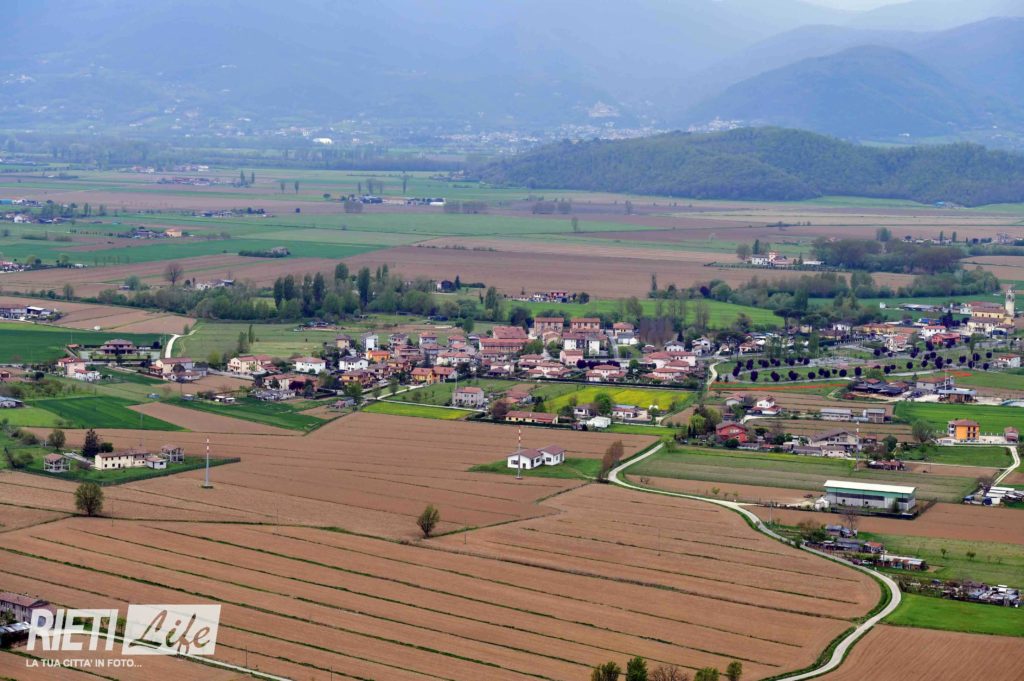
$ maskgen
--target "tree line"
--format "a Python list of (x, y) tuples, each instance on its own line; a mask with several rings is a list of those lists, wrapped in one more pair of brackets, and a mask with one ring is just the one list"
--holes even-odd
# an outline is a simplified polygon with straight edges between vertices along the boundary
[(471, 169), (471, 176), (490, 182), (534, 188), (573, 189), (708, 199), (798, 200), (834, 195), (905, 199), (926, 203), (949, 202), (968, 206), (1024, 201), (1024, 155), (988, 150), (980, 145), (958, 144), (895, 148), (866, 147), (810, 132), (777, 128), (747, 128), (718, 133), (696, 134), (677, 132), (630, 140), (565, 141)]

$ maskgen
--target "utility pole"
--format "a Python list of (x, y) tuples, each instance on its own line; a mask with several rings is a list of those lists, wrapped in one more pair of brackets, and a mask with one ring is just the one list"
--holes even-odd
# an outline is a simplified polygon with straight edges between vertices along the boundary
[(202, 486), (204, 489), (208, 489), (212, 488), (212, 484), (210, 482), (210, 455), (209, 438), (207, 438), (206, 443), (206, 453), (205, 474), (205, 478), (204, 482)]
[(522, 427), (520, 424), (519, 429), (519, 442), (516, 446), (515, 453), (515, 462), (516, 464), (515, 479), (520, 480), (522, 479)]

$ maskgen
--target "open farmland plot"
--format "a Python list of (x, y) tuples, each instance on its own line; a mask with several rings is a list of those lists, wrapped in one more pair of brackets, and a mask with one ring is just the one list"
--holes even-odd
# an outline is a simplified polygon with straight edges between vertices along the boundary
[(173, 424), (130, 409), (135, 403), (129, 400), (113, 397), (87, 396), (33, 400), (32, 405), (55, 414), (71, 428), (137, 428), (141, 429), (171, 431), (181, 429)]
[[(1024, 545), (1024, 526), (1020, 521), (1020, 510), (1005, 508), (994, 508), (959, 504), (939, 503), (912, 521), (882, 518), (862, 517), (859, 523), (859, 529), (870, 533), (939, 539), (945, 538), (970, 542), (991, 542)], [(770, 513), (776, 522), (788, 525), (796, 525), (805, 519), (827, 524), (838, 522), (835, 514), (780, 509), (752, 508), (762, 519), (767, 520)]]
[[(816, 436), (826, 432), (842, 429), (851, 429), (853, 424), (825, 420), (811, 419), (759, 418), (750, 422), (755, 426), (770, 428), (777, 424), (786, 432), (796, 435), (809, 436)], [(890, 423), (878, 424), (870, 423), (860, 425), (862, 434), (876, 436), (881, 439), (890, 434), (894, 435), (901, 441), (913, 441), (911, 426), (898, 423)], [(856, 408), (851, 404), (847, 403), (846, 408)]]
[(887, 484), (913, 485), (918, 488), (918, 497), (923, 500), (936, 499), (955, 502), (974, 487), (974, 480), (966, 477), (859, 469), (855, 471), (851, 461), (783, 454), (751, 453), (729, 450), (672, 449), (653, 455), (629, 470), (630, 475), (675, 478), (720, 483), (723, 491), (729, 491), (729, 484), (800, 489), (823, 494), (823, 483), (829, 479), (849, 480)]
[(467, 418), (472, 412), (467, 410), (400, 402), (388, 401), (376, 401), (366, 406), (363, 410), (369, 413), (446, 420), (461, 420)]
[(34, 305), (59, 309), (64, 315), (56, 322), (57, 326), (88, 330), (98, 326), (107, 332), (116, 330), (120, 333), (172, 334), (181, 332), (185, 325), (194, 324), (194, 319), (178, 315), (105, 305), (18, 297), (0, 296), (0, 306), (17, 306)]
[(663, 389), (605, 385), (599, 386), (588, 386), (580, 384), (565, 384), (557, 383), (543, 385), (536, 389), (533, 395), (545, 397), (545, 408), (548, 412), (556, 413), (563, 407), (569, 405), (571, 399), (575, 398), (577, 404), (582, 405), (593, 402), (598, 395), (603, 393), (608, 395), (614, 404), (630, 404), (645, 408), (655, 405), (664, 413), (677, 411), (688, 405), (693, 399), (693, 393), (684, 391)]
[(986, 604), (957, 601), (909, 593), (905, 594), (901, 603), (897, 610), (886, 618), (885, 622), (896, 625), (1004, 636), (1017, 636), (1024, 637), (1024, 612), (1018, 608), (998, 607)]
[[(168, 409), (197, 419), (189, 424), (193, 432), (165, 433), (103, 429), (100, 436), (118, 446), (142, 446), (155, 449), (169, 442), (184, 446), (187, 455), (202, 455), (208, 437), (214, 457), (241, 457), (243, 462), (214, 469), (215, 492), (201, 489), (202, 470), (117, 487), (109, 492), (115, 517), (223, 520), (242, 520), (335, 526), (355, 531), (404, 538), (416, 536), (415, 517), (431, 502), (442, 510), (440, 532), (485, 525), (550, 513), (535, 501), (578, 485), (578, 481), (534, 479), (523, 481), (468, 472), (472, 465), (490, 463), (516, 449), (517, 429), (498, 425), (463, 423), (359, 413), (330, 422), (304, 438), (290, 431), (271, 429), (279, 435), (245, 434), (248, 427), (269, 428), (263, 425), (161, 404), (150, 404), (140, 407), (171, 419)], [(524, 428), (523, 445), (531, 448), (560, 443), (575, 458), (599, 458), (613, 441), (622, 439), (627, 453), (635, 452), (656, 441), (650, 437)], [(0, 479), (0, 491), (24, 504), (36, 497), (40, 509), (71, 510), (74, 486), (69, 483), (20, 474), (8, 474)], [(202, 428), (206, 418), (235, 423), (235, 431)], [(83, 431), (68, 431), (69, 443), (81, 443)]]
[(910, 424), (921, 418), (928, 422), (940, 433), (946, 433), (948, 420), (957, 419), (971, 419), (977, 421), (983, 434), (1002, 434), (1004, 427), (1011, 426), (1024, 431), (1024, 408), (980, 405), (955, 405), (932, 403), (919, 403), (901, 402), (896, 405), (895, 416)]
[(311, 430), (323, 424), (325, 420), (299, 412), (308, 405), (304, 403), (272, 402), (261, 401), (253, 398), (243, 398), (232, 404), (223, 404), (202, 400), (193, 400), (175, 399), (170, 404), (178, 407), (195, 410), (291, 430), (304, 431)]
[[(72, 342), (85, 345), (99, 345), (111, 338), (111, 332), (99, 332), (72, 330), (55, 326), (20, 322), (0, 322), (0, 363), (39, 362), (53, 361), (65, 355), (65, 346)], [(140, 345), (148, 346), (164, 337), (156, 334), (119, 334), (117, 335)]]
[[(522, 291), (558, 290), (585, 291), (594, 297), (615, 299), (627, 296), (647, 296), (651, 272), (657, 273), (660, 282), (675, 282), (680, 286), (713, 279), (721, 279), (732, 285), (749, 281), (753, 273), (748, 269), (707, 267), (700, 263), (672, 261), (672, 251), (664, 251), (664, 257), (658, 259), (623, 256), (591, 256), (583, 252), (574, 257), (545, 253), (542, 244), (533, 252), (480, 251), (406, 246), (377, 251), (347, 258), (350, 268), (367, 266), (372, 269), (385, 264), (407, 277), (425, 276), (435, 278), (459, 275), (463, 281), (482, 281), (509, 295), (520, 295)], [(800, 274), (779, 272), (781, 276)]]
[[(656, 601), (649, 600), (649, 585), (636, 583), (607, 568), (589, 571), (524, 564), (521, 560), (492, 556), (495, 538), (487, 537), (467, 550), (457, 541), (457, 551), (430, 542), (434, 549), (308, 528), (64, 521), (5, 535), (5, 569), (15, 589), (35, 593), (52, 588), (54, 601), (86, 607), (134, 602), (175, 602), (194, 599), (224, 603), (217, 659), (240, 664), (244, 647), (259, 652), (259, 669), (278, 674), (295, 674), (292, 660), (307, 666), (300, 678), (327, 679), (330, 669), (342, 669), (358, 678), (410, 679), (428, 677), (457, 680), (574, 679), (586, 674), (596, 661), (612, 658), (623, 664), (632, 653), (693, 668), (741, 658), (753, 677), (808, 663), (829, 640), (849, 626), (848, 619), (867, 612), (879, 595), (871, 580), (764, 540), (751, 533), (738, 517), (721, 512), (691, 518), (693, 509), (660, 500), (655, 508), (664, 524), (692, 522), (697, 535), (715, 531), (738, 535), (720, 558), (749, 556), (752, 548), (772, 567), (736, 565), (735, 581), (770, 575), (828, 599), (818, 613), (804, 613), (809, 598), (782, 590), (733, 587), (755, 597), (755, 603), (694, 593), (696, 588), (719, 580), (689, 576), (679, 567), (649, 576), (665, 583)], [(712, 564), (698, 543), (666, 539), (666, 546), (687, 554), (684, 565)], [(643, 520), (646, 503), (640, 503), (630, 521)], [(663, 567), (680, 561), (665, 555), (660, 562)]]
[(904, 681), (911, 679), (1010, 679), (1024, 656), (1024, 641), (1018, 638), (936, 631), (905, 627), (879, 626), (870, 632), (854, 648), (838, 670), (819, 677), (821, 681)]

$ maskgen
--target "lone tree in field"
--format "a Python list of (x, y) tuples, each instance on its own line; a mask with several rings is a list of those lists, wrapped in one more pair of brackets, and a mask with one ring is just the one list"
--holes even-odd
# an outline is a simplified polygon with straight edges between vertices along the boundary
[(626, 681), (648, 681), (648, 674), (646, 662), (642, 657), (636, 656), (628, 661), (626, 671)]
[(616, 441), (609, 446), (603, 456), (598, 478), (601, 480), (607, 480), (608, 475), (612, 469), (616, 467), (621, 460), (624, 452), (623, 441)]
[(89, 429), (86, 433), (81, 453), (84, 457), (91, 458), (95, 457), (100, 451), (101, 442), (98, 435), (93, 429)]
[(649, 681), (689, 681), (689, 676), (678, 667), (673, 665), (660, 665), (651, 672), (649, 676)]
[(725, 670), (725, 675), (728, 681), (741, 681), (743, 670), (743, 666), (741, 662), (737, 661), (732, 661)]
[(694, 681), (719, 681), (720, 673), (718, 669), (713, 667), (706, 667), (697, 671), (694, 677)]
[(47, 438), (47, 444), (55, 450), (60, 450), (66, 445), (66, 436), (63, 430), (59, 429), (54, 429)]
[(608, 662), (597, 666), (593, 670), (591, 676), (591, 681), (618, 681), (622, 669), (614, 662)]
[(912, 431), (913, 435), (918, 442), (922, 444), (929, 442), (934, 438), (935, 432), (932, 426), (927, 421), (921, 420), (917, 420), (912, 425)]
[(102, 490), (96, 483), (90, 482), (86, 482), (79, 485), (75, 493), (75, 506), (81, 512), (89, 516), (96, 516), (102, 514), (104, 495)]
[(439, 511), (431, 504), (427, 506), (417, 519), (417, 523), (425, 538), (429, 538), (440, 519)]
[(164, 273), (164, 278), (174, 287), (184, 274), (184, 268), (180, 263), (173, 261), (166, 266)]

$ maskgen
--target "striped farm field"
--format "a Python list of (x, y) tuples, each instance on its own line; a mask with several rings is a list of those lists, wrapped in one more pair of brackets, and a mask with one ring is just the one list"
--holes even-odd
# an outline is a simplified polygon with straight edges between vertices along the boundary
[[(178, 408), (171, 416), (196, 414), (213, 428), (174, 432), (103, 429), (101, 435), (118, 447), (180, 444), (189, 456), (203, 453), (208, 438), (213, 455), (240, 457), (239, 463), (212, 469), (212, 489), (201, 488), (202, 470), (106, 488), (105, 518), (59, 517), (73, 512), (74, 482), (0, 470), (0, 494), (10, 508), (35, 509), (2, 536), (3, 589), (42, 595), (61, 607), (124, 607), (126, 603), (221, 603), (222, 613), (216, 660), (294, 679), (332, 679), (557, 681), (587, 678), (594, 664), (641, 655), (656, 664), (676, 664), (692, 676), (700, 667), (742, 661), (748, 679), (763, 678), (810, 665), (830, 642), (875, 606), (881, 593), (871, 578), (759, 535), (734, 513), (700, 502), (659, 496), (576, 480), (470, 472), (473, 466), (499, 460), (518, 446), (518, 427), (357, 412), (333, 421), (308, 434), (278, 429), (250, 432), (240, 420)], [(522, 446), (561, 445), (575, 461), (599, 459), (611, 443), (621, 440), (627, 456), (658, 441), (652, 436), (579, 432), (523, 427)], [(441, 511), (434, 537), (424, 540), (414, 521), (428, 503)], [(81, 441), (83, 431), (67, 431), (70, 445)], [(242, 423), (234, 433), (223, 431), (233, 420)]]
[(839, 670), (819, 677), (820, 681), (905, 681), (910, 678), (929, 679), (1004, 679), (1008, 670), (1018, 669), (1019, 661), (1024, 655), (1024, 640), (1019, 638), (927, 630), (908, 627), (880, 626), (871, 631), (853, 649)]
[(315, 528), (71, 519), (7, 533), (2, 549), (8, 588), (31, 593), (45, 589), (54, 603), (116, 606), (131, 602), (219, 602), (223, 607), (216, 659), (236, 664), (257, 661), (261, 671), (298, 678), (327, 679), (333, 669), (358, 679), (551, 680), (585, 678), (596, 661), (642, 655), (652, 662), (677, 664), (688, 671), (741, 659), (751, 679), (809, 664), (828, 643), (874, 605), (880, 593), (871, 579), (781, 545), (751, 531), (737, 515), (698, 503), (636, 494), (605, 486), (590, 486), (559, 497), (553, 505), (560, 515), (460, 536), (407, 544)]
[[(149, 404), (161, 417), (191, 423), (191, 431), (169, 432), (102, 429), (99, 434), (117, 447), (140, 446), (156, 449), (168, 443), (181, 445), (188, 456), (203, 454), (207, 438), (214, 457), (241, 457), (240, 463), (214, 469), (215, 495), (199, 486), (203, 471), (194, 471), (105, 490), (115, 518), (263, 522), (345, 527), (353, 531), (404, 539), (414, 538), (418, 532), (413, 519), (431, 502), (443, 510), (439, 532), (492, 524), (550, 513), (535, 501), (576, 486), (580, 481), (537, 478), (523, 481), (469, 472), (470, 467), (503, 458), (517, 447), (517, 429), (508, 426), (357, 413), (329, 422), (309, 435), (164, 404)], [(611, 443), (620, 439), (629, 454), (655, 443), (656, 437), (623, 434), (613, 435), (525, 427), (522, 433), (523, 447), (538, 447), (558, 443), (574, 458), (599, 458)], [(11, 474), (0, 476), (0, 498), (13, 503), (63, 511), (73, 511), (74, 483), (32, 475)], [(84, 431), (68, 431), (69, 446), (82, 442)]]

